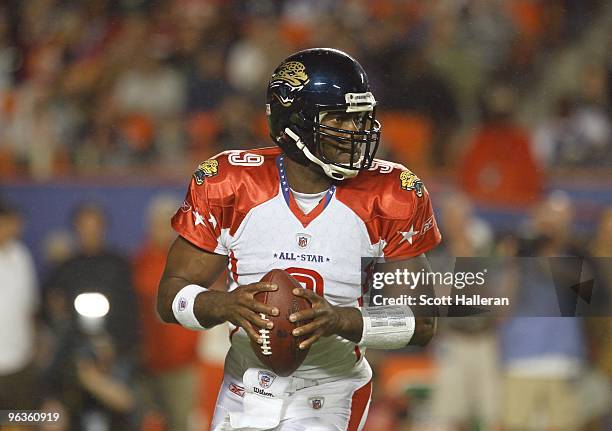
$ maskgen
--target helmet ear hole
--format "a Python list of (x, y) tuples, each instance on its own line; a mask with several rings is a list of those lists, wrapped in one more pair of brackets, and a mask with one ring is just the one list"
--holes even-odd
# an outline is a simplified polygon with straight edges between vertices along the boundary
[[(295, 112), (290, 114), (289, 119), (289, 129), (298, 136), (299, 136), (303, 144), (309, 146), (313, 146), (313, 129), (312, 125), (306, 118), (303, 112)], [(292, 142), (296, 141), (293, 138), (287, 137)]]

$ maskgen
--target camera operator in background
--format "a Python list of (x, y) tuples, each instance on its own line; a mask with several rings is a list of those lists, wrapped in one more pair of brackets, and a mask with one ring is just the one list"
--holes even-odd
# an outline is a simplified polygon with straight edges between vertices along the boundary
[[(64, 430), (131, 430), (135, 428), (136, 412), (136, 396), (132, 388), (139, 334), (135, 295), (132, 287), (130, 266), (125, 258), (107, 249), (105, 244), (107, 221), (103, 208), (94, 203), (86, 203), (77, 207), (73, 214), (74, 228), (79, 248), (76, 253), (56, 270), (47, 287), (47, 297), (55, 298), (56, 306), (49, 310), (50, 318), (55, 321), (57, 346), (50, 364), (45, 371), (44, 398), (43, 407), (52, 411), (60, 410), (69, 423)], [(57, 310), (57, 304), (63, 305), (63, 310)]]
[(54, 276), (47, 284), (46, 295), (55, 297), (65, 308), (61, 314), (74, 321), (76, 315), (72, 309), (74, 301), (80, 293), (98, 292), (106, 296), (111, 305), (106, 322), (106, 328), (121, 354), (136, 355), (140, 334), (138, 322), (136, 297), (132, 282), (131, 268), (127, 259), (122, 255), (109, 248), (106, 244), (107, 229), (109, 222), (105, 210), (97, 203), (87, 202), (79, 204), (73, 211), (72, 220), (78, 249), (75, 254), (54, 271)]

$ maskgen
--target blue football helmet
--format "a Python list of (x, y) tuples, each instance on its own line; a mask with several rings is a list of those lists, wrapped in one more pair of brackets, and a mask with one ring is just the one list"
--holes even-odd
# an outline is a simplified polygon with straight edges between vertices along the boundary
[[(371, 165), (380, 141), (381, 124), (375, 119), (376, 101), (371, 92), (366, 73), (357, 61), (342, 51), (326, 48), (317, 48), (299, 51), (285, 59), (275, 70), (268, 84), (266, 109), (271, 137), (291, 159), (304, 165), (314, 163), (320, 166), (326, 175), (335, 180), (341, 180), (356, 176), (360, 170), (368, 169)], [(350, 152), (350, 159), (345, 164), (326, 157), (321, 147), (325, 142), (334, 144)], [(354, 125), (351, 129), (335, 127), (320, 123), (327, 114), (350, 115)]]

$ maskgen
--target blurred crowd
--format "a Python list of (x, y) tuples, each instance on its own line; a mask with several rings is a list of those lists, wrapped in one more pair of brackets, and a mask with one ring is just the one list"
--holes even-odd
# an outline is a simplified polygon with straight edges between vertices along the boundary
[[(462, 161), (477, 153), (499, 163), (501, 172), (509, 162), (482, 151), (479, 146), (518, 148), (512, 161), (526, 161), (526, 167), (609, 166), (612, 143), (610, 120), (612, 40), (609, 30), (609, 7), (600, 0), (384, 0), (373, 2), (362, 0), (260, 0), (256, 1), (186, 0), (33, 0), (29, 1), (1, 0), (0, 5), (0, 178), (23, 177), (43, 180), (69, 175), (103, 175), (109, 172), (178, 174), (219, 150), (270, 145), (264, 113), (264, 88), (274, 66), (292, 51), (313, 46), (333, 46), (352, 54), (366, 67), (379, 102), (387, 156), (412, 165), (462, 169)], [(561, 77), (565, 80), (563, 86), (548, 85)], [(488, 178), (484, 188), (497, 180)]]
[[(42, 410), (61, 413), (59, 423), (50, 423), (41, 429), (93, 431), (138, 430), (205, 430), (210, 417), (197, 418), (199, 405), (208, 413), (214, 404), (222, 370), (222, 357), (228, 346), (227, 333), (221, 329), (221, 342), (214, 341), (214, 335), (207, 334), (209, 352), (221, 349), (216, 361), (202, 362), (208, 356), (197, 348), (201, 333), (161, 322), (156, 313), (157, 288), (164, 266), (168, 247), (176, 237), (168, 221), (179, 206), (172, 196), (163, 194), (154, 198), (148, 211), (146, 238), (132, 257), (107, 245), (108, 212), (96, 202), (85, 202), (72, 209), (71, 231), (49, 243), (45, 254), (49, 270), (39, 273), (26, 246), (19, 239), (24, 220), (18, 210), (6, 201), (0, 202), (0, 283), (3, 287), (0, 297), (0, 409), (27, 410)], [(192, 428), (187, 427), (191, 417)]]

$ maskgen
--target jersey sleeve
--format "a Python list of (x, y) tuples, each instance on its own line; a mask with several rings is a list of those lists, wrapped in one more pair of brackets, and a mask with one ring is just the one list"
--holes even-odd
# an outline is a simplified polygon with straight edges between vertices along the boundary
[(382, 230), (384, 245), (382, 252), (383, 256), (395, 258), (408, 258), (417, 256), (430, 250), (441, 242), (441, 235), (437, 225), (428, 191), (421, 183), (420, 189), (400, 190), (396, 196), (397, 201), (396, 210), (403, 216), (385, 220)]
[(171, 223), (175, 231), (181, 236), (198, 247), (210, 252), (227, 255), (229, 251), (229, 247), (224, 237), (222, 228), (228, 217), (226, 210), (223, 201), (227, 201), (231, 194), (231, 186), (225, 181), (213, 181), (212, 177), (217, 175), (219, 166), (217, 160), (212, 159), (199, 165), (190, 182), (184, 202), (173, 217)]
[(231, 150), (223, 152), (201, 163), (193, 174), (184, 202), (172, 219), (172, 225), (177, 233), (193, 244), (205, 250), (219, 254), (229, 255), (237, 231), (251, 209), (279, 194), (279, 186), (275, 160), (280, 152), (279, 148), (264, 148), (249, 151)]

